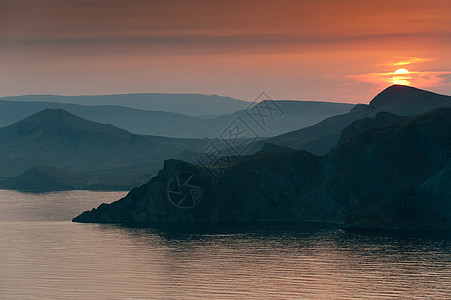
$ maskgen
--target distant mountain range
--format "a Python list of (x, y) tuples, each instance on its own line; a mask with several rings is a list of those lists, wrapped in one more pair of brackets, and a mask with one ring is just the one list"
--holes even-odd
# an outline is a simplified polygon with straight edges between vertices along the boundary
[[(357, 107), (346, 117), (335, 117), (337, 127), (349, 122), (342, 130), (337, 142), (326, 155), (318, 156), (305, 151), (290, 151), (285, 147), (266, 145), (266, 151), (256, 155), (228, 158), (233, 164), (228, 168), (219, 170), (212, 166), (200, 166), (177, 160), (167, 160), (162, 171), (145, 185), (134, 189), (123, 199), (84, 213), (73, 219), (77, 222), (119, 223), (212, 221), (217, 222), (250, 221), (291, 221), (310, 220), (345, 221), (346, 229), (366, 229), (451, 230), (451, 109), (448, 97), (408, 87), (393, 86), (379, 94), (370, 105)], [(387, 112), (376, 112), (383, 107), (404, 114), (403, 116)], [(360, 110), (364, 118), (351, 120)], [(434, 105), (447, 107), (437, 108), (423, 112)], [(326, 129), (331, 130), (331, 124), (326, 122)], [(219, 173), (217, 179), (210, 175)]]
[(0, 127), (10, 125), (31, 115), (39, 112), (45, 109), (63, 109), (82, 118), (92, 121), (105, 124), (110, 124), (129, 131), (136, 134), (157, 135), (164, 135), (163, 132), (176, 125), (182, 127), (191, 126), (201, 121), (201, 119), (171, 112), (141, 110), (127, 107), (110, 105), (100, 106), (90, 106), (66, 103), (48, 102), (24, 102), (15, 100), (13, 101), (0, 100)]
[[(347, 112), (354, 106), (350, 104), (307, 101), (275, 101), (278, 110), (268, 121), (265, 127), (260, 126), (259, 115), (253, 116), (248, 111), (240, 110), (231, 114), (225, 113), (219, 116), (205, 117), (194, 117), (172, 112), (141, 110), (120, 106), (107, 105), (103, 106), (91, 106), (66, 103), (30, 101), (26, 102), (16, 100), (0, 100), (0, 127), (9, 125), (35, 113), (48, 108), (53, 109), (61, 108), (88, 120), (105, 124), (111, 124), (136, 134), (153, 135), (180, 138), (216, 138), (239, 117), (251, 127), (252, 131), (249, 131), (242, 136), (252, 137), (256, 135), (260, 137), (273, 136), (312, 125), (328, 117)], [(263, 115), (268, 113), (265, 101), (254, 106), (252, 112)], [(194, 107), (197, 102), (187, 98), (185, 103), (191, 103), (189, 107)], [(53, 99), (53, 96), (47, 97), (43, 96), (38, 98)], [(68, 98), (75, 101), (79, 98)], [(15, 97), (21, 99), (23, 97)]]
[(186, 150), (200, 151), (211, 141), (204, 139), (177, 139), (154, 136), (137, 135), (111, 125), (101, 124), (83, 119), (61, 109), (47, 109), (6, 127), (0, 128), (0, 177), (17, 176), (22, 172), (35, 166), (49, 166), (71, 171), (91, 174), (96, 184), (108, 185), (132, 186), (146, 180), (158, 170), (165, 159), (183, 154), (186, 159)]
[[(182, 139), (137, 135), (111, 125), (101, 124), (83, 119), (60, 108), (46, 109), (15, 123), (0, 129), (0, 177), (9, 178), (0, 182), (0, 188), (29, 190), (80, 189), (124, 189), (144, 183), (158, 171), (165, 159), (174, 158), (193, 161), (211, 140), (201, 139)], [(161, 130), (174, 122), (180, 129), (182, 135), (191, 133), (210, 132), (212, 136), (218, 136), (226, 126), (238, 117), (246, 120), (250, 125), (252, 121), (246, 111), (240, 111), (234, 114), (207, 120), (203, 120), (174, 113), (156, 112), (113, 106), (87, 106), (46, 102), (0, 101), (0, 115), (5, 123), (45, 107), (63, 107), (89, 118), (113, 123), (127, 127), (144, 128), (148, 121)], [(284, 121), (276, 118), (271, 126), (281, 129), (305, 122), (313, 122), (337, 111), (349, 109), (352, 105), (346, 104), (280, 101), (279, 106), (287, 111), (282, 111), (285, 117)], [(302, 114), (309, 118), (297, 118)], [(216, 143), (224, 148), (223, 143)]]
[(257, 137), (270, 137), (302, 128), (315, 124), (331, 116), (349, 112), (354, 106), (354, 104), (311, 101), (268, 100), (256, 104), (245, 110), (241, 110), (232, 114), (224, 115), (206, 119), (188, 126), (176, 126), (167, 131), (165, 135), (170, 136), (197, 138), (207, 137), (212, 138), (220, 136), (226, 130), (238, 119), (245, 124), (245, 130), (241, 136), (250, 138)]
[(128, 107), (142, 110), (161, 111), (177, 113), (192, 116), (227, 114), (235, 112), (246, 108), (251, 103), (228, 97), (224, 97), (216, 95), (192, 94), (174, 94), (152, 93), (136, 93), (134, 94), (100, 95), (70, 96), (48, 95), (31, 95), (3, 97), (4, 100), (31, 102), (48, 102), (67, 103), (94, 106), (112, 105)]

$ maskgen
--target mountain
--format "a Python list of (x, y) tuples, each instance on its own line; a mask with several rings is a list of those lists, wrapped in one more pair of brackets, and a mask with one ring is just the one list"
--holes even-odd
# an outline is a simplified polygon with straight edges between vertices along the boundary
[(427, 113), (401, 118), (388, 125), (383, 125), (379, 117), (385, 120), (397, 120), (391, 115), (388, 119), (386, 114), (377, 115), (372, 126), (366, 119), (364, 125), (348, 132), (347, 136), (341, 139), (338, 150), (334, 155), (340, 155), (340, 160), (352, 162), (346, 167), (346, 174), (341, 173), (342, 178), (351, 178), (351, 180), (335, 182), (352, 186), (352, 192), (358, 204), (357, 208), (346, 216), (345, 228), (353, 229), (428, 230), (451, 230), (451, 107), (435, 109)]
[(349, 112), (354, 106), (354, 104), (311, 101), (268, 100), (265, 100), (249, 107), (247, 109), (238, 111), (232, 114), (218, 116), (205, 119), (187, 126), (180, 125), (171, 127), (163, 133), (166, 136), (177, 136), (193, 138), (200, 138), (207, 137), (212, 138), (220, 136), (223, 132), (232, 126), (237, 119), (246, 124), (247, 130), (240, 136), (249, 138), (258, 137), (269, 137), (310, 126), (332, 116)]
[(330, 117), (312, 126), (266, 139), (258, 143), (249, 148), (249, 153), (255, 153), (260, 149), (263, 143), (269, 143), (301, 150), (305, 150), (318, 155), (323, 155), (335, 147), (340, 137), (341, 131), (355, 120), (367, 117), (372, 117), (381, 112), (389, 112), (403, 116), (425, 112), (436, 107), (451, 106), (451, 96), (441, 95), (412, 87), (397, 85), (393, 85), (380, 93), (371, 101), (369, 105), (359, 104), (354, 107), (349, 113)]
[(119, 178), (124, 181), (118, 185), (124, 186), (133, 181), (138, 177), (151, 174), (159, 168), (164, 159), (174, 157), (186, 150), (201, 151), (211, 140), (179, 139), (151, 136), (137, 135), (111, 125), (101, 124), (83, 119), (61, 109), (46, 109), (11, 125), (0, 129), (0, 177), (16, 176), (26, 170), (38, 165), (46, 165), (76, 172), (94, 174), (102, 174), (117, 181)]
[(190, 116), (220, 114), (229, 114), (246, 108), (249, 104), (248, 102), (228, 97), (224, 97), (216, 95), (190, 94), (174, 94), (152, 93), (142, 93), (140, 94), (95, 95), (73, 96), (45, 95), (31, 95), (4, 97), (3, 100), (32, 102), (30, 101), (67, 103), (98, 106), (101, 105), (110, 105), (123, 106), (142, 110), (161, 111), (177, 113)]
[[(253, 129), (245, 136), (250, 137), (254, 134), (267, 137), (276, 135), (312, 125), (330, 116), (347, 112), (354, 106), (350, 104), (307, 101), (290, 101), (280, 100), (270, 102), (266, 101), (256, 104), (250, 111), (244, 110), (225, 115), (198, 118), (170, 112), (141, 110), (118, 106), (92, 106), (52, 102), (29, 102), (0, 100), (0, 127), (9, 125), (26, 117), (47, 108), (55, 109), (60, 108), (91, 121), (113, 125), (136, 134), (155, 135), (179, 138), (216, 138), (231, 124), (239, 117)], [(263, 129), (257, 122), (261, 121), (258, 115), (254, 116), (250, 112), (258, 112), (262, 114), (268, 114), (269, 105), (276, 105), (277, 111)]]
[[(63, 109), (82, 118), (92, 121), (107, 124), (111, 124), (136, 134), (155, 135), (162, 135), (167, 129), (175, 126), (180, 127), (192, 126), (202, 120), (200, 119), (180, 114), (170, 112), (141, 110), (125, 107), (108, 105), (104, 106), (91, 106), (52, 102), (34, 102), (10, 101), (0, 100), (0, 127), (6, 126), (45, 109)], [(178, 136), (176, 134), (170, 136)]]
[[(159, 174), (146, 184), (132, 190), (126, 197), (109, 205), (103, 204), (74, 218), (75, 222), (121, 223), (194, 221), (217, 221), (222, 222), (245, 221), (289, 221), (312, 220), (345, 221), (347, 229), (421, 229), (434, 230), (451, 229), (451, 143), (451, 108), (439, 108), (425, 113), (411, 116), (399, 116), (388, 113), (379, 113), (374, 117), (358, 120), (345, 129), (336, 147), (325, 156), (317, 156), (304, 151), (277, 152), (232, 158), (233, 164), (230, 168), (221, 170), (205, 166), (198, 166), (176, 160), (167, 160)], [(221, 174), (216, 179), (211, 174)]]

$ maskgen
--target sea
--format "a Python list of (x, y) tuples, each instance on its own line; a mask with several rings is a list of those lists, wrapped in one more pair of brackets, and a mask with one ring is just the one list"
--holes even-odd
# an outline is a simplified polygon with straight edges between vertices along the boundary
[(231, 224), (148, 224), (144, 226), (134, 226), (72, 223), (71, 219), (85, 210), (120, 199), (127, 192), (68, 191), (37, 194), (0, 190), (0, 299), (305, 299), (451, 299), (451, 237), (450, 233), (412, 232), (347, 232), (340, 229), (340, 225), (316, 222)]

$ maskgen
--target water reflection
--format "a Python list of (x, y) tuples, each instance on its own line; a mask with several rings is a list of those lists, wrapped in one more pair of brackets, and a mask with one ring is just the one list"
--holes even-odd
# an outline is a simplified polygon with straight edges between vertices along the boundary
[(74, 223), (58, 220), (71, 220), (73, 210), (78, 212), (115, 199), (122, 195), (85, 192), (66, 192), (42, 195), (23, 195), (19, 193), (3, 191), (0, 195), (0, 267), (0, 299), (188, 299), (193, 298), (220, 299), (229, 298), (244, 299), (281, 298), (333, 299), (366, 298), (448, 298), (451, 293), (451, 238), (449, 233), (397, 233), (389, 232), (367, 233), (346, 232), (339, 229), (339, 224), (302, 223), (288, 224), (184, 224), (148, 225), (144, 227)]
[(187, 295), (210, 295), (208, 291), (214, 291), (215, 296), (240, 296), (250, 297), (256, 295), (265, 296), (321, 298), (347, 298), (357, 295), (365, 295), (369, 297), (426, 296), (446, 296), (450, 291), (451, 275), (449, 268), (451, 261), (450, 234), (402, 234), (390, 232), (380, 233), (351, 233), (337, 229), (337, 225), (311, 224), (236, 224), (232, 226), (204, 226), (207, 224), (197, 224), (189, 227), (174, 225), (139, 227), (128, 227), (107, 225), (100, 230), (112, 230), (126, 238), (138, 252), (144, 249), (158, 250), (159, 258), (154, 267), (162, 271), (161, 275), (164, 279), (166, 292), (175, 297), (182, 295), (174, 291), (174, 287), (180, 287), (187, 291)]

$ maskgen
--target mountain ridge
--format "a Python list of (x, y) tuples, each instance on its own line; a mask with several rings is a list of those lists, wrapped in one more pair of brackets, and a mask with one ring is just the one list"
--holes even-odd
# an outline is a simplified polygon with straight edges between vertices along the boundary
[(7, 126), (24, 118), (48, 108), (50, 109), (61, 108), (83, 118), (88, 120), (105, 124), (111, 124), (137, 134), (161, 135), (161, 128), (169, 127), (174, 124), (179, 124), (182, 126), (200, 121), (200, 119), (176, 113), (160, 111), (154, 111), (142, 110), (121, 106), (108, 105), (98, 106), (89, 106), (76, 104), (52, 102), (26, 102), (0, 99), (0, 127)]
[(176, 94), (154, 93), (130, 93), (128, 94), (98, 95), (64, 96), (56, 95), (34, 95), (12, 96), (0, 97), (3, 99), (9, 100), (34, 101), (40, 101), (68, 103), (90, 105), (115, 105), (147, 110), (157, 110), (169, 112), (179, 113), (191, 116), (210, 114), (216, 114), (231, 113), (238, 110), (243, 109), (249, 105), (249, 102), (228, 97), (215, 95), (195, 94)]
[[(161, 222), (189, 222), (204, 221), (223, 222), (246, 221), (294, 221), (309, 220), (346, 221), (346, 229), (363, 229), (432, 230), (451, 229), (451, 202), (444, 196), (451, 195), (451, 185), (444, 179), (451, 178), (451, 107), (434, 109), (425, 113), (411, 116), (401, 116), (396, 121), (381, 113), (365, 121), (366, 129), (348, 132), (331, 152), (321, 157), (301, 150), (297, 151), (270, 153), (241, 157), (215, 181), (205, 172), (206, 168), (175, 160), (167, 160), (159, 174), (144, 185), (133, 190), (125, 197), (109, 205), (105, 204), (91, 211), (87, 211), (74, 218), (74, 222), (119, 223)], [(192, 209), (179, 209), (169, 201), (165, 183), (170, 182), (174, 175), (188, 172), (199, 178), (204, 192), (204, 200)], [(439, 192), (441, 196), (430, 198)]]
[[(330, 117), (314, 125), (273, 137), (265, 139), (249, 148), (249, 154), (257, 152), (265, 142), (277, 145), (311, 152), (318, 155), (324, 155), (336, 145), (344, 128), (349, 125), (355, 120), (374, 116), (379, 112), (389, 112), (403, 116), (421, 113), (440, 106), (451, 106), (451, 96), (443, 95), (407, 86), (397, 85), (392, 85), (376, 95), (368, 105), (362, 104), (358, 104), (348, 113)], [(408, 95), (405, 97), (401, 97), (404, 92)], [(400, 96), (403, 101), (397, 101)]]
[(134, 178), (125, 178), (126, 174), (133, 176), (133, 169), (140, 174), (148, 174), (156, 171), (165, 159), (175, 157), (186, 150), (200, 151), (211, 141), (204, 139), (182, 139), (151, 136), (137, 135), (108, 124), (102, 124), (86, 120), (61, 109), (47, 109), (26, 118), (13, 124), (0, 129), (0, 176), (7, 177), (15, 176), (37, 165), (46, 165), (75, 172), (87, 173), (112, 172), (124, 172), (124, 184), (134, 181)]
[[(141, 110), (125, 107), (108, 105), (100, 106), (91, 106), (52, 102), (27, 102), (0, 100), (0, 124), (5, 126), (47, 108), (62, 108), (80, 117), (93, 121), (106, 124), (111, 124), (136, 134), (164, 136), (178, 138), (217, 138), (238, 116), (254, 127), (254, 131), (258, 131), (258, 136), (272, 136), (312, 125), (330, 116), (347, 112), (354, 106), (350, 104), (325, 102), (276, 100), (278, 106), (281, 110), (279, 115), (263, 130), (251, 119), (247, 110), (241, 110), (231, 113), (199, 118), (171, 112)], [(253, 105), (265, 105), (265, 100), (261, 103)]]

